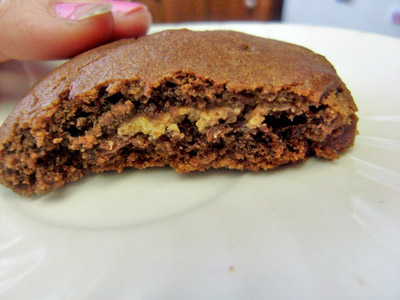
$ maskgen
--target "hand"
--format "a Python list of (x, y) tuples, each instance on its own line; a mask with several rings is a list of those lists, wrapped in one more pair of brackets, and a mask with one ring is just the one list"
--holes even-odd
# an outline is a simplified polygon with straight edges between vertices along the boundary
[(129, 37), (136, 37), (145, 35), (151, 23), (151, 15), (145, 6), (136, 2), (130, 2), (106, 0), (81, 0), (86, 3), (79, 3), (75, 0), (0, 0), (0, 62), (12, 59), (27, 60), (41, 60), (67, 58), (108, 41)]

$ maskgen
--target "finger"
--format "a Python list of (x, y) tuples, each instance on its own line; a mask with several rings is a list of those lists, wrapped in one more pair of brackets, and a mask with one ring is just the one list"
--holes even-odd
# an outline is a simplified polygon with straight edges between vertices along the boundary
[(112, 12), (114, 19), (114, 25), (111, 37), (112, 40), (131, 37), (137, 37), (145, 35), (152, 22), (152, 17), (146, 6), (140, 3), (136, 2), (116, 1), (107, 0), (103, 2), (112, 3), (113, 7)]
[(0, 5), (0, 12), (2, 16), (0, 19), (0, 28), (8, 28), (0, 31), (0, 60), (14, 59), (33, 60), (55, 59), (69, 57), (90, 48), (107, 41), (111, 35), (113, 26), (113, 18), (111, 13), (112, 5), (108, 3), (88, 3), (84, 4), (74, 3), (56, 3), (45, 0), (37, 1), (30, 0), (26, 1), (13, 1), (9, 0), (4, 2)]
[[(146, 6), (141, 3), (137, 2), (132, 2), (117, 0), (83, 0), (86, 2), (99, 3), (99, 2), (112, 4), (112, 10), (111, 10), (114, 20), (114, 24), (110, 38), (110, 40), (115, 40), (123, 38), (136, 37), (142, 36), (146, 34), (152, 22), (152, 18), (150, 13)], [(80, 1), (78, 0), (67, 0), (70, 1)]]

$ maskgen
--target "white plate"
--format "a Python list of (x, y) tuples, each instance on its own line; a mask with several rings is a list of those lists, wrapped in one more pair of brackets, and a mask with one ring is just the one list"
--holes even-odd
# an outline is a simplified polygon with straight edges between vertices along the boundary
[[(377, 35), (327, 28), (288, 25), (232, 23), (191, 26), (198, 29), (232, 29), (298, 43), (324, 55), (333, 63), (352, 92), (359, 107), (359, 132), (355, 146), (339, 160), (329, 161), (312, 159), (302, 164), (274, 171), (257, 173), (226, 171), (212, 171), (200, 174), (178, 175), (168, 169), (130, 170), (120, 174), (112, 173), (90, 176), (50, 195), (29, 201), (0, 186), (0, 299), (237, 299), (400, 299), (400, 44), (400, 40)], [(43, 71), (41, 64), (24, 64), (25, 72), (12, 76), (10, 67), (1, 71), (12, 88)], [(0, 102), (2, 120), (15, 102), (9, 103), (9, 90)]]

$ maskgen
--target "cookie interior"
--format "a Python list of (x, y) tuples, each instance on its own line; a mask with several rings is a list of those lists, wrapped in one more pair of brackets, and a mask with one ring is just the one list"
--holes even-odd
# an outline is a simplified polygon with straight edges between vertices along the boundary
[(143, 91), (143, 85), (137, 80), (111, 82), (95, 87), (90, 96), (84, 95), (69, 99), (68, 92), (61, 95), (54, 113), (45, 128), (36, 131), (21, 127), (14, 134), (15, 142), (5, 145), (2, 156), (5, 161), (2, 181), (23, 195), (41, 194), (60, 187), (67, 182), (76, 180), (86, 173), (113, 170), (120, 171), (126, 167), (143, 168), (168, 165), (180, 173), (211, 168), (225, 168), (254, 171), (271, 169), (281, 165), (297, 162), (314, 155), (330, 159), (337, 158), (338, 154), (353, 144), (357, 119), (354, 113), (356, 109), (349, 92), (343, 83), (335, 90), (327, 91), (317, 103), (286, 89), (270, 92), (260, 89), (233, 91), (223, 84), (216, 84), (211, 80), (188, 73), (177, 73), (164, 79), (147, 95)]

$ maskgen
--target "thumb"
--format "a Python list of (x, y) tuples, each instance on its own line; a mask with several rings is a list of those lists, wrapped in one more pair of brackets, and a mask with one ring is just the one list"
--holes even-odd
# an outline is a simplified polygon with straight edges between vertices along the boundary
[(69, 57), (107, 41), (112, 36), (114, 20), (111, 12), (112, 4), (104, 2), (90, 3), (55, 3), (49, 0), (25, 0), (21, 1), (3, 0), (0, 4), (0, 47), (0, 61), (11, 59), (34, 60), (55, 59)]

